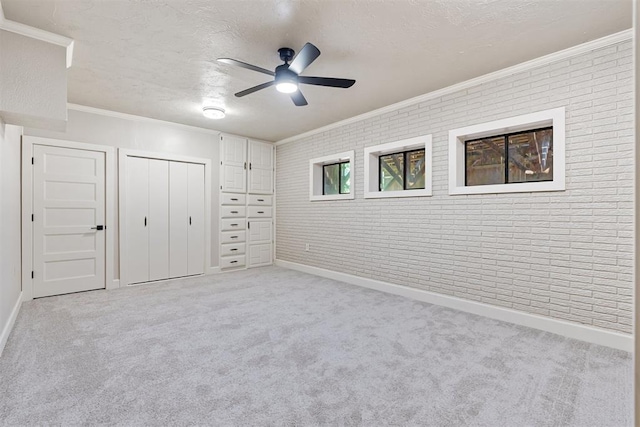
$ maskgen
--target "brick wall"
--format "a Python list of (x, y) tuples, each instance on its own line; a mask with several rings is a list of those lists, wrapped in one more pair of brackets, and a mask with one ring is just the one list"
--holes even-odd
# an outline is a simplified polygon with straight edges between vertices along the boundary
[[(277, 147), (277, 259), (314, 266), (560, 319), (626, 333), (632, 332), (632, 311), (634, 147), (632, 42), (627, 41), (374, 117), (282, 145)], [(566, 107), (566, 191), (556, 192), (448, 196), (448, 130), (561, 106)], [(426, 134), (433, 135), (433, 197), (392, 199), (363, 199), (364, 147)], [(355, 200), (309, 202), (309, 159), (355, 149)], [(306, 242), (310, 244), (310, 252), (304, 252)]]

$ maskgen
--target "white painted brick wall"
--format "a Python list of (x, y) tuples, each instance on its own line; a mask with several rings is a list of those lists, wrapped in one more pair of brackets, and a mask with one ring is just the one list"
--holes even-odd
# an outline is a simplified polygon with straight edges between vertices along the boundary
[[(627, 333), (632, 332), (633, 190), (634, 154), (632, 45), (630, 41), (594, 51), (331, 130), (277, 147), (277, 259), (295, 262), (481, 302)], [(566, 146), (567, 190), (562, 192), (448, 196), (448, 130), (561, 106), (567, 107)], [(433, 134), (433, 197), (363, 200), (363, 148), (426, 134)], [(355, 149), (355, 200), (309, 202), (309, 159)], [(305, 243), (312, 249), (305, 253)]]

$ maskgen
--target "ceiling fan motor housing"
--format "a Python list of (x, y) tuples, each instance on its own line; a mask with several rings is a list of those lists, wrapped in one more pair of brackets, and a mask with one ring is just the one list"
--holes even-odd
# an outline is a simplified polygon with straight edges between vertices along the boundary
[(289, 70), (289, 64), (283, 64), (275, 68), (275, 79), (276, 83), (282, 81), (293, 81), (298, 82), (298, 75), (294, 72)]
[(294, 57), (295, 55), (295, 51), (290, 48), (285, 47), (278, 49), (278, 52), (281, 60), (287, 63), (291, 61)]

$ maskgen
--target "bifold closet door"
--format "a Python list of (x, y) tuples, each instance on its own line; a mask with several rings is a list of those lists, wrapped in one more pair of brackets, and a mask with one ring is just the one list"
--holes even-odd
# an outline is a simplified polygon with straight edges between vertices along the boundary
[(126, 257), (127, 283), (136, 283), (149, 281), (149, 229), (148, 225), (149, 219), (149, 160), (135, 157), (127, 157), (126, 178), (126, 224), (127, 246)]
[(149, 235), (149, 280), (157, 280), (169, 278), (169, 162), (165, 160), (149, 159), (149, 219), (148, 223)]
[(204, 273), (205, 253), (204, 242), (205, 226), (204, 222), (205, 218), (204, 211), (205, 211), (204, 182), (205, 176), (203, 164), (188, 164), (188, 202), (189, 220), (188, 243), (188, 274), (191, 275)]
[(170, 174), (169, 206), (170, 212), (170, 256), (169, 273), (170, 277), (179, 277), (189, 275), (189, 249), (188, 240), (189, 234), (188, 207), (188, 193), (189, 189), (188, 172), (189, 164), (180, 162), (170, 162), (169, 170)]

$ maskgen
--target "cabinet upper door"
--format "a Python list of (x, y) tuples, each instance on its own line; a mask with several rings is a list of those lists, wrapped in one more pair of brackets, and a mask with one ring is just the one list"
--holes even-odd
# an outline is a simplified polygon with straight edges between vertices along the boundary
[(272, 144), (265, 143), (254, 141), (249, 141), (249, 193), (272, 194), (273, 192), (274, 148)]
[(221, 180), (222, 190), (229, 192), (237, 192), (242, 193), (246, 192), (247, 148), (247, 139), (224, 135), (219, 138), (221, 138), (221, 167), (222, 173)]

